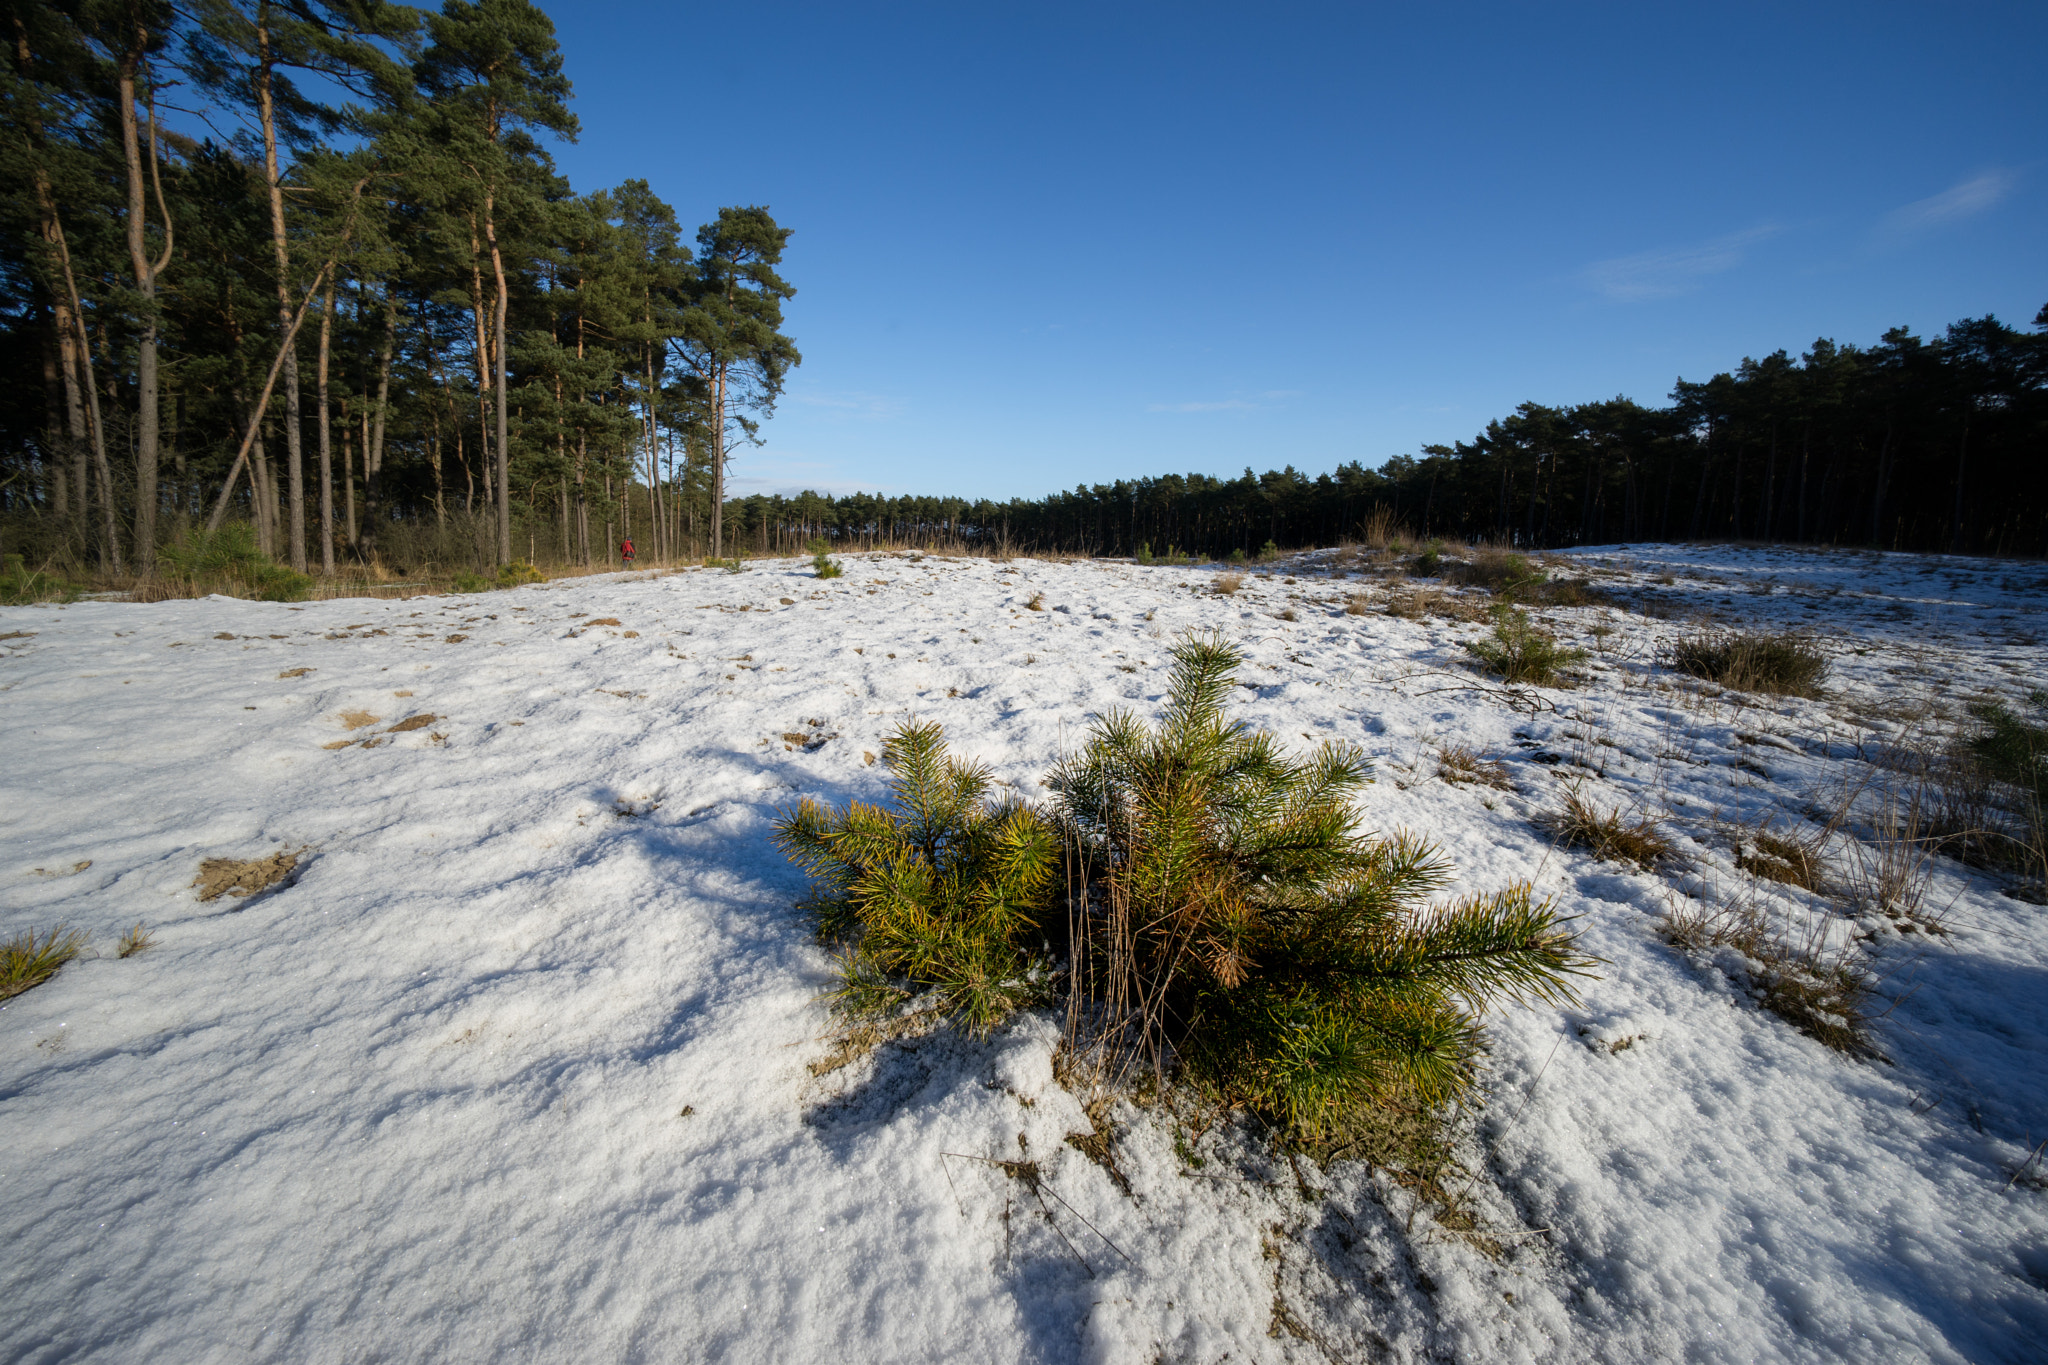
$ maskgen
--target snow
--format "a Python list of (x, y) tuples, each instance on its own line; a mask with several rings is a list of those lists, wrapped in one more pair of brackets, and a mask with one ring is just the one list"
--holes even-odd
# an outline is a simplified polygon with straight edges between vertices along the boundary
[[(585, 578), (473, 596), (277, 605), (227, 600), (0, 609), (0, 934), (64, 922), (92, 930), (99, 953), (0, 1007), (0, 1357), (9, 1360), (932, 1360), (2037, 1361), (2048, 1338), (2048, 1193), (2017, 1171), (2048, 1125), (2048, 911), (2001, 894), (2001, 882), (1942, 859), (1926, 894), (1947, 935), (1908, 934), (1736, 871), (1728, 830), (1870, 776), (1937, 704), (2042, 685), (2048, 584), (2038, 564), (1721, 547), (1613, 546), (1575, 556), (1599, 584), (1662, 600), (1671, 620), (1597, 606), (1543, 614), (1593, 653), (1585, 683), (1518, 711), (1471, 672), (1463, 646), (1483, 625), (1347, 613), (1327, 552), (1214, 595), (1215, 568), (848, 555), (845, 578), (819, 583), (804, 565)], [(1578, 1007), (1499, 1013), (1468, 1193), (1505, 1250), (1490, 1258), (1357, 1162), (1291, 1171), (1240, 1125), (1121, 1104), (1116, 1149), (1131, 1195), (1064, 1139), (1091, 1123), (1052, 1072), (1058, 1020), (1024, 1017), (984, 1044), (943, 1033), (899, 1042), (825, 1075), (831, 959), (792, 907), (803, 882), (768, 842), (774, 813), (795, 799), (879, 796), (882, 737), (914, 713), (1027, 797), (1104, 708), (1156, 709), (1175, 634), (1221, 627), (1249, 652), (1238, 714), (1290, 741), (1357, 740), (1378, 765), (1363, 803), (1376, 829), (1413, 828), (1441, 842), (1470, 892), (1533, 878), (1606, 962)], [(1654, 918), (1690, 894), (1757, 897), (1786, 922), (1868, 934), (1889, 1010), (1873, 1030), (1883, 1061), (1844, 1058), (1755, 1007), (1739, 962), (1669, 948)], [(1836, 662), (1823, 699), (1708, 697), (1657, 667), (1657, 649), (1696, 615), (1815, 629)], [(1573, 784), (1599, 803), (1660, 814), (1679, 857), (1646, 874), (1555, 847), (1531, 822)], [(305, 849), (294, 878), (260, 895), (199, 903), (191, 886), (200, 859)], [(1460, 741), (1508, 766), (1515, 792), (1436, 779), (1435, 746)], [(140, 920), (158, 946), (122, 960), (113, 942)], [(1039, 1162), (1040, 1193), (996, 1162)]]

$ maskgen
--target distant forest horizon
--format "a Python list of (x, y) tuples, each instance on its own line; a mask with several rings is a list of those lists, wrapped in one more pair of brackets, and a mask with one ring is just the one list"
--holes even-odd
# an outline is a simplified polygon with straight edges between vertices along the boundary
[(1796, 359), (1782, 350), (1701, 382), (1677, 381), (1668, 405), (1650, 408), (1623, 397), (1560, 407), (1526, 402), (1467, 441), (1428, 445), (1371, 469), (1356, 461), (1314, 476), (1287, 467), (1225, 479), (1199, 474), (1142, 477), (1010, 501), (868, 495), (747, 498), (732, 520), (783, 545), (810, 535), (906, 542), (935, 538), (1110, 555), (1177, 549), (1214, 559), (1262, 547), (1328, 545), (1354, 536), (1380, 508), (1418, 537), (1501, 541), (1532, 549), (1623, 541), (1754, 540), (2034, 557), (2048, 551), (2048, 305), (2026, 332), (1988, 316), (1957, 322), (1930, 340), (1896, 327), (1868, 348), (1821, 339)]

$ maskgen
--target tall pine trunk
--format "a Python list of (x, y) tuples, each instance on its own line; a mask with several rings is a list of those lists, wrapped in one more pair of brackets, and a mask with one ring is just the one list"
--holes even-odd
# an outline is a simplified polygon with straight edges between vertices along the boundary
[(332, 325), (335, 303), (335, 288), (331, 281), (324, 300), (317, 356), (317, 405), (321, 555), (323, 574), (331, 578), (335, 572), (334, 508), (330, 394), (329, 383)]
[[(275, 64), (270, 42), (268, 0), (258, 0), (254, 30), (258, 48), (255, 81), (265, 160), (266, 182), (276, 280), (280, 334), (289, 338), (294, 311), (291, 299), (289, 248), (281, 183), (272, 81)], [(307, 570), (300, 385), (295, 342), (287, 339), (282, 373), (289, 517), (288, 543), (290, 566), (301, 573)]]
[(138, 25), (117, 69), (117, 90), (127, 185), (126, 239), (140, 304), (141, 332), (137, 342), (137, 422), (135, 452), (135, 557), (137, 570), (146, 576), (154, 570), (159, 452), (159, 402), (156, 281), (172, 255), (173, 225), (164, 209), (156, 159), (156, 131), (152, 95), (148, 129), (149, 174), (163, 219), (164, 242), (162, 256), (152, 260), (146, 238), (144, 171), (136, 108), (141, 65), (147, 53), (148, 33)]

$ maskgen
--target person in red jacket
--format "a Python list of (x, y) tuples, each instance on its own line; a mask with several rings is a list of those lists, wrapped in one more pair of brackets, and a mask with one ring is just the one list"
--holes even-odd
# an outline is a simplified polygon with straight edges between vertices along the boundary
[(623, 539), (620, 549), (623, 561), (628, 567), (634, 562), (634, 548), (630, 537)]

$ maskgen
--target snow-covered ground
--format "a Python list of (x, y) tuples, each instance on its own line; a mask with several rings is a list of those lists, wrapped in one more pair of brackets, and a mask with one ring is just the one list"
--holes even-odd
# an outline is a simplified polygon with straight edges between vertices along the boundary
[[(1788, 826), (1835, 781), (1874, 775), (1916, 710), (2043, 685), (2048, 591), (2038, 564), (1636, 545), (1578, 555), (1600, 584), (1657, 599), (1671, 617), (1596, 607), (1543, 613), (1593, 654), (1583, 682), (1529, 715), (1477, 684), (1462, 646), (1482, 625), (1343, 612), (1344, 592), (1385, 592), (1310, 555), (1219, 597), (1213, 568), (851, 555), (844, 579), (819, 583), (804, 564), (585, 579), (473, 596), (269, 606), (229, 600), (0, 609), (0, 934), (62, 922), (92, 930), (98, 952), (0, 1008), (0, 1360), (876, 1360), (2038, 1361), (2048, 1357), (2048, 1191), (2020, 1166), (2048, 1130), (2048, 910), (2000, 894), (2001, 882), (1940, 861), (1925, 899), (1950, 932), (1930, 937), (1737, 872), (1730, 828), (1775, 811)], [(914, 713), (1026, 795), (1105, 707), (1156, 707), (1174, 635), (1219, 626), (1248, 650), (1240, 715), (1291, 740), (1355, 739), (1376, 758), (1370, 823), (1439, 839), (1471, 891), (1531, 878), (1567, 910), (1606, 965), (1579, 1008), (1499, 1014), (1469, 1196), (1505, 1251), (1490, 1259), (1365, 1168), (1275, 1169), (1241, 1129), (1121, 1106), (1115, 1147), (1130, 1193), (1063, 1139), (1092, 1125), (1051, 1074), (1056, 1022), (1026, 1018), (985, 1045), (933, 1035), (822, 1075), (831, 962), (791, 906), (803, 883), (769, 844), (773, 814), (800, 796), (875, 797), (883, 736)], [(1754, 1004), (1739, 966), (1667, 947), (1655, 917), (1694, 895), (1863, 934), (1883, 982), (1874, 1061), (1830, 1052)], [(1823, 700), (1708, 697), (1656, 666), (1657, 649), (1691, 613), (1816, 630), (1836, 662)], [(1569, 787), (1663, 819), (1678, 856), (1647, 874), (1553, 847), (1532, 821)], [(198, 863), (304, 849), (293, 880), (249, 899), (197, 900)], [(1436, 747), (1461, 742), (1504, 763), (1514, 791), (1438, 779)], [(123, 960), (114, 941), (141, 920), (157, 947)], [(1039, 1191), (993, 1161), (1039, 1161)]]

